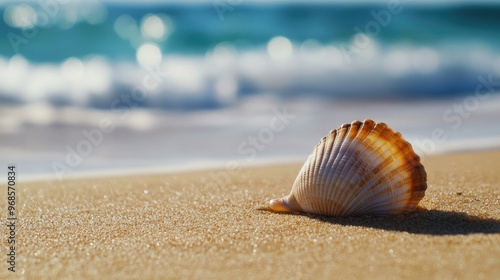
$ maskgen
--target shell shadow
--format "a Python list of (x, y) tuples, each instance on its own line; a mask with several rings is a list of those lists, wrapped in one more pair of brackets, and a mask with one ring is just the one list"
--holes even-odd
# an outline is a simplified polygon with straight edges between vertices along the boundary
[(344, 217), (326, 217), (307, 214), (308, 217), (319, 220), (323, 222), (340, 225), (359, 226), (394, 231), (406, 232), (415, 234), (438, 235), (456, 235), (479, 234), (491, 234), (500, 233), (500, 220), (480, 218), (480, 217), (468, 215), (466, 213), (419, 209), (409, 214), (388, 217), (374, 216)]

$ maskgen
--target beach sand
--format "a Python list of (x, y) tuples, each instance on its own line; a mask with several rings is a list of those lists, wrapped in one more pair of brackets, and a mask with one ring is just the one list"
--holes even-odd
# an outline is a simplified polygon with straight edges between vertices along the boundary
[[(354, 279), (500, 279), (500, 150), (429, 157), (422, 159), (428, 174), (428, 189), (418, 211), (408, 215), (389, 217), (326, 218), (302, 215), (277, 214), (257, 209), (271, 199), (288, 194), (301, 164), (255, 167), (232, 171), (205, 171), (182, 173), (80, 179), (60, 182), (43, 182), (23, 183), (22, 176), (18, 179), (17, 194), (18, 214), (16, 242), (16, 273), (9, 272), (6, 257), (8, 231), (2, 218), (2, 250), (0, 279), (99, 279), (250, 278), (304, 279), (321, 278)], [(2, 215), (6, 217), (6, 187), (3, 183), (0, 204)]]

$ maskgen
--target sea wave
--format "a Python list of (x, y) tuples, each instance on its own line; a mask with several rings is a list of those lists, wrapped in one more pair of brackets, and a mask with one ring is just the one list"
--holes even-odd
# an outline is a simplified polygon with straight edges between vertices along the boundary
[(143, 65), (133, 62), (121, 62), (111, 61), (101, 55), (81, 58), (72, 57), (59, 64), (34, 64), (19, 55), (8, 58), (0, 58), (0, 102), (7, 104), (23, 104), (40, 102), (55, 106), (69, 106), (106, 109), (128, 106), (150, 108), (184, 110), (217, 108), (234, 105), (247, 96), (258, 94), (269, 94), (284, 99), (300, 96), (311, 96), (333, 100), (370, 100), (440, 98), (462, 96), (475, 91), (485, 78), (492, 76), (491, 81), (498, 81), (500, 76), (500, 56), (492, 50), (471, 47), (462, 52), (445, 47), (435, 49), (400, 46), (382, 48), (374, 42), (357, 54), (351, 54), (352, 62), (346, 63), (346, 54), (342, 49), (332, 45), (324, 46), (312, 44), (290, 45), (290, 51), (283, 56), (280, 52), (284, 46), (279, 46), (275, 49), (256, 49), (252, 51), (238, 51), (227, 44), (219, 45), (205, 55), (165, 55), (156, 63)]

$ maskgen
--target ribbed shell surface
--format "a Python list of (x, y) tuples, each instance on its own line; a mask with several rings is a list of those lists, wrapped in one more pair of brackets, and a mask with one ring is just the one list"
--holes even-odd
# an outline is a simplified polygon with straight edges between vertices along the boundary
[(426, 173), (419, 159), (408, 142), (404, 140), (400, 134), (387, 127), (385, 123), (376, 123), (370, 120), (352, 122), (332, 131), (320, 141), (301, 169), (294, 183), (290, 196), (283, 199), (295, 200), (299, 207), (299, 211), (330, 216), (345, 216), (369, 214), (380, 215), (389, 215), (410, 212), (414, 210), (419, 202), (424, 196), (426, 188)]

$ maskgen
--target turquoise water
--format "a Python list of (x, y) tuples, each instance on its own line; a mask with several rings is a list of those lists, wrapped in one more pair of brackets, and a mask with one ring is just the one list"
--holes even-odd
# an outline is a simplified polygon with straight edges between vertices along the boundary
[[(328, 98), (436, 98), (461, 96), (476, 89), (477, 76), (492, 73), (500, 60), (500, 5), (473, 4), (448, 6), (418, 5), (405, 1), (390, 9), (387, 5), (280, 4), (256, 5), (240, 4), (225, 10), (211, 4), (165, 4), (133, 5), (119, 2), (106, 5), (98, 1), (82, 2), (71, 2), (45, 7), (38, 2), (22, 5), (5, 5), (0, 11), (5, 17), (0, 23), (0, 30), (7, 36), (0, 36), (0, 69), (26, 81), (50, 78), (36, 76), (38, 70), (50, 73), (54, 80), (64, 80), (69, 75), (81, 75), (81, 71), (64, 75), (60, 70), (71, 57), (65, 68), (88, 68), (102, 76), (97, 78), (90, 74), (84, 78), (99, 85), (78, 91), (80, 101), (62, 96), (73, 91), (66, 82), (51, 86), (43, 83), (38, 84), (37, 100), (45, 100), (55, 105), (70, 105), (106, 108), (119, 91), (131, 91), (137, 82), (132, 77), (143, 74), (145, 68), (137, 63), (140, 47), (144, 46), (142, 54), (158, 61), (149, 61), (160, 66), (158, 72), (172, 72), (175, 86), (163, 87), (153, 90), (159, 97), (142, 102), (140, 106), (173, 109), (189, 109), (212, 108), (233, 103), (244, 96), (271, 91), (279, 93), (283, 97), (312, 95)], [(33, 99), (27, 96), (22, 87), (7, 86), (5, 81), (0, 87), (0, 100), (23, 103)], [(291, 46), (290, 54), (279, 43), (275, 44), (275, 52), (285, 53), (285, 58), (278, 62), (269, 55), (270, 41), (277, 37), (284, 38)], [(11, 19), (20, 11), (40, 21), (22, 24)], [(228, 100), (220, 100), (216, 97), (224, 94), (213, 88), (218, 82), (223, 86), (236, 89), (228, 92)], [(278, 81), (269, 84), (265, 68), (271, 68)], [(180, 92), (188, 94), (193, 91), (198, 93), (187, 98), (171, 97)], [(193, 82), (198, 82), (197, 88), (185, 84)], [(100, 96), (98, 100), (92, 95), (96, 90)], [(186, 72), (191, 72), (191, 79), (184, 77)], [(226, 77), (224, 81), (216, 80), (222, 76)]]
[[(457, 150), (476, 150), (500, 147), (500, 5), (472, 2), (449, 5), (418, 5), (406, 0), (393, 7), (381, 1), (377, 5), (319, 4), (260, 4), (234, 1), (223, 9), (211, 2), (166, 4), (112, 1), (35, 1), (20, 3), (10, 1), (0, 5), (0, 141), (1, 164), (17, 163), (26, 176), (39, 175), (59, 176), (55, 166), (67, 166), (65, 175), (99, 171), (187, 167), (223, 167), (234, 160), (240, 165), (305, 158), (320, 138), (343, 123), (368, 118), (386, 122), (407, 137), (421, 156)], [(282, 110), (288, 110), (293, 116), (282, 130), (269, 132), (271, 120)], [(260, 139), (256, 146), (250, 141)], [(107, 126), (114, 128), (105, 133)]]
[[(277, 5), (238, 5), (231, 11), (224, 12), (222, 21), (212, 4), (188, 5), (173, 4), (133, 6), (114, 4), (101, 7), (106, 13), (97, 23), (91, 24), (84, 18), (77, 16), (69, 24), (64, 12), (73, 8), (70, 4), (54, 7), (53, 18), (36, 2), (30, 6), (41, 16), (48, 16), (47, 24), (33, 27), (31, 33), (36, 33), (31, 43), (20, 43), (17, 49), (12, 47), (7, 36), (0, 36), (0, 53), (5, 57), (21, 54), (30, 61), (37, 62), (59, 63), (70, 57), (82, 58), (89, 55), (102, 55), (113, 61), (120, 60), (135, 61), (135, 47), (118, 35), (114, 26), (117, 19), (124, 15), (129, 15), (138, 25), (146, 14), (163, 14), (167, 20), (169, 32), (167, 37), (161, 40), (156, 40), (163, 52), (170, 54), (203, 55), (222, 42), (230, 43), (238, 50), (250, 50), (266, 45), (269, 40), (275, 36), (285, 36), (298, 45), (311, 38), (323, 45), (339, 45), (349, 41), (358, 28), (369, 33), (376, 30), (370, 22), (375, 21), (379, 23), (380, 31), (376, 35), (376, 40), (383, 48), (395, 44), (402, 44), (439, 49), (448, 44), (453, 44), (458, 48), (474, 43), (497, 52), (499, 47), (500, 6), (472, 5), (444, 7), (410, 5), (410, 1), (402, 1), (396, 13), (390, 13), (385, 5), (375, 5), (363, 6), (315, 4)], [(0, 30), (6, 34), (11, 32), (22, 36), (22, 30), (10, 26), (4, 21), (0, 21)], [(5, 14), (5, 6), (0, 13)], [(88, 13), (96, 13), (92, 9)]]

